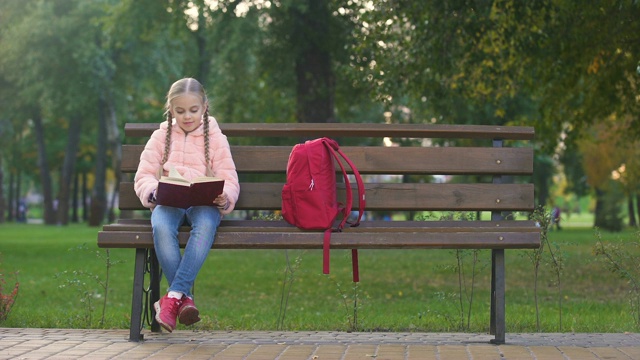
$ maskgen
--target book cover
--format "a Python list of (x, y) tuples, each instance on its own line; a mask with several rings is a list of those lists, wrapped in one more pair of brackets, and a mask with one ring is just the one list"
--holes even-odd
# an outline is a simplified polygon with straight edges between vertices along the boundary
[(156, 192), (156, 204), (181, 208), (187, 208), (193, 206), (214, 206), (213, 201), (216, 197), (222, 193), (224, 186), (224, 180), (216, 177), (201, 177), (188, 181), (178, 173), (172, 169), (169, 175), (160, 177), (158, 188)]

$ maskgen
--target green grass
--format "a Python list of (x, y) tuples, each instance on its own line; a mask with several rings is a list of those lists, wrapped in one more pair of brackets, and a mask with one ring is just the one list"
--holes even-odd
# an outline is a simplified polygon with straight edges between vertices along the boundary
[[(0, 224), (0, 273), (4, 274), (7, 288), (13, 283), (13, 273), (18, 272), (20, 291), (13, 309), (2, 327), (51, 327), (78, 328), (99, 327), (103, 296), (95, 280), (72, 274), (75, 270), (104, 276), (105, 264), (95, 253), (105, 253), (96, 247), (97, 228), (75, 225), (64, 227), (16, 224)], [(462, 327), (458, 297), (458, 277), (452, 268), (456, 265), (455, 252), (448, 250), (360, 250), (361, 281), (358, 287), (358, 330), (425, 331), (433, 332), (450, 331), (488, 332), (489, 321), (490, 251), (480, 251), (470, 327)], [(566, 262), (562, 278), (562, 329), (559, 328), (558, 293), (550, 266), (545, 264), (541, 271), (538, 291), (542, 331), (609, 332), (638, 331), (628, 304), (628, 285), (595, 260), (592, 249), (597, 239), (592, 229), (568, 226), (564, 230), (550, 233), (550, 242), (559, 246)], [(219, 250), (211, 252), (195, 286), (196, 300), (204, 320), (194, 326), (199, 329), (276, 330), (278, 321), (286, 261), (284, 250)], [(290, 292), (283, 330), (350, 330), (349, 321), (353, 313), (353, 286), (351, 282), (350, 251), (332, 251), (331, 276), (322, 275), (322, 256), (320, 251), (288, 251), (289, 260), (302, 259)], [(507, 250), (506, 254), (507, 286), (507, 332), (535, 332), (536, 328), (533, 282), (533, 267), (524, 250)], [(111, 261), (121, 261), (112, 268), (106, 315), (105, 328), (129, 328), (134, 251), (130, 249), (110, 250)], [(603, 233), (603, 240), (639, 239), (631, 230), (618, 234)], [(83, 280), (92, 295), (85, 297), (78, 286), (63, 286), (75, 279)], [(85, 298), (91, 299), (95, 309), (89, 312)], [(472, 252), (465, 252), (466, 265), (470, 264)], [(465, 274), (470, 282), (471, 270), (467, 265)]]

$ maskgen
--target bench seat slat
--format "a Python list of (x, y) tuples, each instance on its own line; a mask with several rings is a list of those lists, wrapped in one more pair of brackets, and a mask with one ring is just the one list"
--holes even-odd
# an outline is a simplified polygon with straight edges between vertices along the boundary
[[(378, 183), (374, 184), (365, 184), (366, 192), (366, 210), (420, 211), (433, 210), (458, 211), (489, 211), (493, 210), (530, 211), (534, 209), (534, 191), (533, 184), (463, 184)], [(236, 209), (265, 210), (281, 210), (281, 192), (283, 183), (241, 183), (241, 194)], [(133, 189), (133, 183), (123, 182), (120, 186), (119, 208), (125, 210), (144, 210)], [(344, 185), (338, 184), (338, 199), (344, 199), (345, 195)], [(354, 199), (354, 209), (358, 207), (358, 201)], [(355, 198), (358, 191), (353, 191)]]
[[(332, 234), (332, 248), (424, 248), (475, 248), (480, 249), (503, 248), (536, 248), (540, 246), (540, 228), (532, 221), (364, 221), (357, 227), (347, 228), (342, 232)], [(243, 220), (224, 220), (219, 228), (214, 248), (234, 249), (238, 248), (283, 249), (287, 248), (304, 249), (317, 249), (322, 248), (323, 231), (313, 232), (303, 231), (283, 221)], [(105, 225), (100, 233), (98, 245), (106, 248), (113, 247), (146, 248), (154, 245), (149, 220), (138, 219), (136, 220), (121, 220), (118, 224)], [(181, 246), (185, 246), (189, 236), (190, 227), (182, 226), (179, 232)], [(394, 241), (389, 240), (389, 233), (393, 233)]]
[[(441, 231), (426, 232), (422, 231), (399, 231), (393, 235), (394, 240), (390, 241), (388, 233), (375, 231), (361, 232), (346, 231), (332, 234), (331, 249), (354, 249), (421, 248), (454, 249), (460, 248), (471, 249), (483, 249), (536, 248), (540, 246), (539, 233), (534, 231), (488, 231), (484, 232), (472, 231), (465, 232)], [(285, 232), (253, 231), (228, 229), (223, 232), (222, 228), (218, 233), (213, 248), (224, 249), (322, 249), (323, 237), (323, 232)], [(102, 231), (99, 236), (98, 247), (109, 248), (153, 248), (153, 240), (151, 231), (142, 232), (138, 231)], [(190, 234), (184, 231), (179, 233), (180, 244), (184, 248)]]
[[(533, 171), (533, 148), (459, 147), (341, 147), (347, 156), (356, 164), (361, 174), (408, 174), (441, 175), (474, 175), (493, 174), (516, 175), (530, 175)], [(292, 146), (232, 146), (232, 154), (239, 173), (285, 173), (288, 159)], [(123, 145), (122, 171), (126, 173), (136, 173), (140, 156), (144, 145)]]
[[(499, 229), (511, 231), (519, 231), (520, 228), (526, 228), (526, 231), (539, 231), (539, 228), (534, 221), (525, 220), (511, 221), (513, 220), (487, 221), (439, 220), (435, 221), (393, 221), (376, 220), (372, 221), (362, 221), (358, 227), (349, 227), (346, 231), (367, 231), (371, 230), (380, 231), (389, 231), (393, 232), (402, 231), (416, 231), (416, 229), (422, 229), (428, 231), (487, 231), (487, 229)], [(248, 229), (248, 231), (256, 231), (252, 228), (260, 228), (266, 231), (302, 231), (282, 220), (273, 221), (267, 220), (222, 220), (220, 226), (221, 231), (230, 228)], [(150, 220), (146, 219), (121, 219), (116, 223), (103, 226), (103, 231), (150, 231)], [(190, 227), (182, 226), (180, 231), (187, 231)]]
[[(382, 138), (389, 137), (412, 138), (446, 138), (479, 139), (534, 140), (535, 132), (533, 127), (521, 126), (466, 125), (426, 124), (391, 124), (369, 123), (235, 123), (223, 122), (218, 124), (225, 135), (233, 137), (255, 137), (257, 133), (262, 137), (332, 137), (336, 138), (345, 137), (369, 137)], [(149, 137), (153, 131), (159, 127), (160, 123), (126, 123), (125, 128), (125, 137)]]

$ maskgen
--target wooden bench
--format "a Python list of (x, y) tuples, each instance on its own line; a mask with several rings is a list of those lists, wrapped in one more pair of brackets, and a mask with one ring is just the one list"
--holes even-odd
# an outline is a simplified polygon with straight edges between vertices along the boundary
[[(311, 124), (238, 124), (224, 123), (220, 125), (232, 145), (232, 152), (241, 181), (241, 194), (235, 211), (279, 210), (281, 206), (281, 193), (288, 156), (293, 145), (301, 140), (325, 136), (337, 139), (365, 178), (367, 213), (439, 211), (446, 212), (490, 212), (490, 220), (464, 221), (401, 221), (365, 220), (358, 226), (332, 235), (331, 249), (492, 249), (490, 333), (496, 337), (490, 342), (500, 344), (505, 343), (505, 249), (532, 249), (540, 247), (540, 230), (533, 221), (506, 219), (513, 211), (534, 211), (534, 188), (530, 178), (533, 172), (533, 149), (530, 142), (534, 137), (534, 128), (511, 126), (444, 125), (408, 125), (333, 123)], [(160, 327), (155, 323), (152, 304), (160, 297), (160, 269), (155, 255), (149, 220), (121, 219), (116, 223), (104, 226), (98, 237), (98, 246), (102, 248), (136, 248), (130, 331), (130, 341), (139, 341), (144, 320), (151, 324), (151, 331), (160, 331)], [(217, 249), (322, 249), (323, 232), (302, 231), (282, 221), (243, 220), (223, 220), (213, 246)], [(380, 182), (381, 174), (402, 175), (463, 175), (464, 183)], [(120, 183), (119, 209), (124, 210), (144, 210), (133, 190), (132, 175)], [(123, 145), (122, 174), (135, 174), (143, 145)], [(159, 123), (132, 123), (125, 126), (125, 138), (141, 138), (143, 144)], [(232, 144), (255, 144), (266, 137), (280, 137), (285, 146), (239, 145)], [(282, 182), (252, 182), (247, 180), (264, 178), (250, 174), (281, 174)], [(185, 227), (180, 230), (179, 237), (183, 248), (187, 240), (189, 228)], [(410, 146), (383, 146), (391, 140), (401, 142)], [(338, 184), (338, 198), (344, 197), (344, 185)], [(362, 146), (345, 146), (350, 143), (374, 145)]]

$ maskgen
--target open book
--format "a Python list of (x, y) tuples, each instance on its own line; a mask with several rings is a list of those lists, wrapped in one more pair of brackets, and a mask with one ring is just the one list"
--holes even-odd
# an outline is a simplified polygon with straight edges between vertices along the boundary
[(182, 208), (187, 208), (193, 206), (215, 206), (212, 201), (223, 192), (224, 180), (216, 177), (200, 177), (189, 181), (183, 177), (172, 167), (168, 176), (161, 176), (156, 194), (156, 204)]

